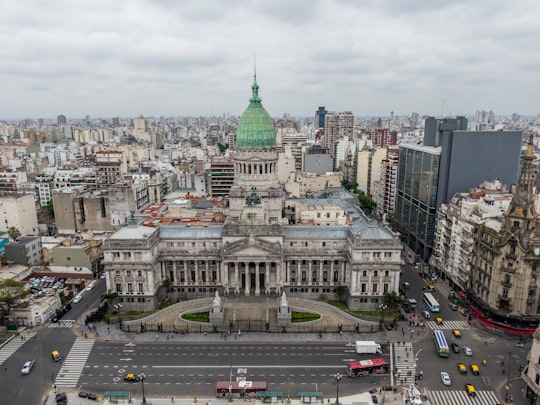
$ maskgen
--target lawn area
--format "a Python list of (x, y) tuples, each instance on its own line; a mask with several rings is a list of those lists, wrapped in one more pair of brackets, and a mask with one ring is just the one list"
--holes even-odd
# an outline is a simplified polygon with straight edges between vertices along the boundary
[[(359, 315), (371, 317), (380, 317), (381, 314), (380, 311), (350, 311), (345, 301), (329, 300), (328, 303), (333, 306), (344, 311), (354, 314)], [(384, 315), (385, 319), (392, 319), (398, 316), (398, 314), (394, 312), (385, 312)]]

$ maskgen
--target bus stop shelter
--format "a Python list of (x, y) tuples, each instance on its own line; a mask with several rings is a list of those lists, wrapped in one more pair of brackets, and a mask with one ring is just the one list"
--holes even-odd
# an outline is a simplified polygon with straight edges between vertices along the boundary
[(131, 393), (128, 391), (105, 391), (104, 396), (109, 402), (113, 404), (124, 403), (130, 403), (131, 401)]
[(284, 396), (283, 392), (277, 391), (260, 391), (262, 392), (257, 392), (257, 398), (261, 400), (264, 403), (275, 403), (283, 400)]
[(319, 400), (322, 404), (324, 400), (323, 396), (323, 392), (315, 391), (316, 392), (308, 391), (301, 391), (297, 393), (302, 403), (317, 403)]

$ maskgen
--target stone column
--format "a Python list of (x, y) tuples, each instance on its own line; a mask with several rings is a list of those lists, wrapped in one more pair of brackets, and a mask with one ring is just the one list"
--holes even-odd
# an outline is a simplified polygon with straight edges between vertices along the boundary
[(265, 261), (265, 294), (269, 294), (270, 290), (271, 280), (270, 278), (269, 263)]
[(307, 284), (311, 286), (312, 282), (312, 265), (313, 261), (311, 260), (308, 261), (307, 279)]
[(319, 263), (318, 281), (318, 285), (322, 285), (323, 281), (323, 260), (320, 260)]
[(199, 266), (198, 268), (199, 261), (197, 260), (195, 260), (195, 284), (198, 285), (199, 285), (200, 276), (199, 271)]
[(259, 262), (256, 262), (255, 265), (255, 275), (256, 279), (255, 288), (255, 295), (258, 296), (260, 295), (260, 287), (259, 268)]
[(249, 268), (249, 262), (245, 263), (245, 294), (247, 297), (250, 293), (250, 287)]
[(234, 282), (235, 286), (235, 294), (239, 294), (239, 275), (238, 262), (234, 262), (235, 268), (235, 278)]

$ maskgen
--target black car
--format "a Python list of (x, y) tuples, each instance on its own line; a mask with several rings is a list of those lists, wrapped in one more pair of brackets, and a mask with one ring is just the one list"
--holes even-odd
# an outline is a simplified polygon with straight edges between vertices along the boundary
[(456, 353), (460, 353), (460, 349), (459, 345), (455, 343), (451, 343), (450, 345), (452, 349), (453, 352)]
[(376, 404), (378, 403), (378, 399), (376, 395), (372, 395), (372, 401), (375, 405)]

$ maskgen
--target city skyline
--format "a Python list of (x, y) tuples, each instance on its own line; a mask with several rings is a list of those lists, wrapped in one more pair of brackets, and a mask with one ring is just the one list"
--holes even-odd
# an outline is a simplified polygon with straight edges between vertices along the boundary
[(312, 116), (319, 105), (331, 111), (351, 111), (358, 116), (408, 115), (414, 112), (431, 116), (468, 115), (479, 110), (492, 110), (498, 115), (520, 114), (534, 116), (539, 112), (535, 104), (540, 56), (533, 51), (540, 38), (540, 30), (536, 22), (540, 16), (540, 8), (532, 0), (464, 2), (437, 2), (422, 0), (405, 3), (380, 1), (363, 4), (347, 1), (250, 2), (168, 1), (153, 2), (143, 0), (129, 3), (57, 1), (44, 7), (36, 1), (5, 4), (0, 19), (0, 33), (4, 39), (0, 67), (0, 85), (3, 91), (0, 107), (1, 119), (52, 117), (63, 114), (69, 117), (189, 116), (241, 115), (248, 104), (256, 54), (257, 79), (263, 103), (271, 116)]

